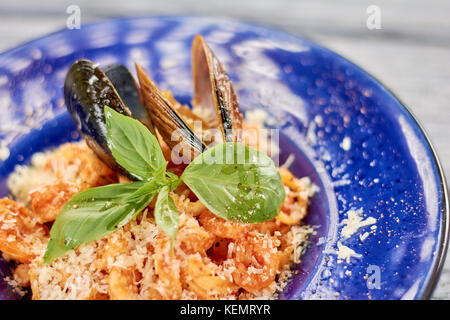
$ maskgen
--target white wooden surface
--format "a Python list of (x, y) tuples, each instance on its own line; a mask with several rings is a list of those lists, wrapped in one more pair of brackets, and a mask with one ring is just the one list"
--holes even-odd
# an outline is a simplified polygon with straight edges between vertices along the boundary
[[(139, 0), (116, 1), (106, 0), (96, 1), (36, 0), (0, 0), (0, 52), (21, 43), (65, 27), (67, 15), (66, 8), (73, 3), (81, 8), (81, 23), (121, 16), (134, 16), (164, 14), (196, 14), (240, 19), (274, 26), (311, 39), (339, 53), (353, 61), (374, 75), (395, 92), (404, 103), (409, 106), (428, 132), (437, 150), (446, 173), (450, 178), (450, 18), (450, 1), (442, 0), (338, 0), (308, 1), (286, 0), (208, 0), (153, 0), (149, 1)], [(450, 257), (433, 297), (437, 299), (450, 299)], [(367, 7), (373, 3), (381, 8), (381, 30), (368, 30), (366, 26)]]

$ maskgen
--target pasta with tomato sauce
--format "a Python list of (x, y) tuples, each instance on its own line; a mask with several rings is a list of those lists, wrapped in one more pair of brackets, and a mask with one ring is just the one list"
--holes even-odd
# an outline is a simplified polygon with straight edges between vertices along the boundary
[[(155, 201), (151, 202), (137, 218), (117, 231), (99, 240), (84, 244), (49, 264), (44, 264), (42, 259), (46, 244), (49, 239), (49, 227), (59, 212), (72, 195), (92, 187), (128, 181), (102, 163), (84, 142), (64, 144), (52, 152), (36, 155), (29, 167), (18, 167), (8, 181), (14, 200), (6, 198), (0, 200), (0, 250), (7, 259), (15, 259), (17, 263), (9, 282), (20, 288), (31, 288), (32, 299), (237, 299), (274, 298), (279, 291), (283, 289), (291, 275), (291, 267), (299, 262), (313, 228), (302, 224), (308, 210), (308, 203), (316, 189), (308, 178), (297, 179), (288, 169), (278, 168), (286, 193), (286, 198), (277, 217), (260, 223), (244, 224), (225, 220), (211, 213), (183, 183), (171, 193), (179, 214), (179, 230), (174, 240), (172, 253), (169, 236), (157, 227), (153, 214)], [(171, 163), (168, 170), (178, 175), (182, 173), (184, 167)]]

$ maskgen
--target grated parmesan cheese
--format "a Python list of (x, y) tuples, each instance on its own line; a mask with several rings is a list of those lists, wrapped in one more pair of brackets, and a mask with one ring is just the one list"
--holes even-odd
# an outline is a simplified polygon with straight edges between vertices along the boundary
[[(201, 255), (199, 246), (211, 247), (215, 240), (215, 236), (205, 231), (194, 214), (185, 209), (192, 206), (190, 200), (180, 195), (179, 200), (179, 228), (174, 244), (175, 255), (171, 255), (167, 235), (157, 227), (150, 207), (143, 211), (136, 219), (107, 237), (82, 245), (47, 265), (42, 263), (46, 242), (36, 246), (37, 258), (30, 263), (29, 278), (34, 299), (97, 299), (107, 297), (113, 297), (115, 288), (112, 276), (115, 269), (121, 277), (116, 281), (128, 281), (118, 286), (122, 291), (131, 292), (133, 299), (199, 299), (199, 295), (191, 289), (181, 288), (175, 290), (177, 281), (197, 281), (199, 277), (185, 273), (187, 263), (195, 257), (201, 260), (205, 269), (216, 279), (234, 283), (234, 273), (239, 270), (234, 258), (239, 250), (246, 252), (246, 248), (230, 240), (224, 253), (226, 260), (217, 265), (205, 254)], [(206, 290), (207, 297), (225, 299), (272, 299), (277, 297), (278, 292), (284, 289), (293, 273), (291, 269), (293, 263), (298, 263), (308, 244), (308, 238), (315, 233), (313, 227), (297, 224), (291, 226), (288, 232), (275, 231), (273, 236), (265, 233), (251, 232), (251, 236), (258, 237), (264, 249), (262, 261), (269, 261), (272, 255), (281, 252), (280, 246), (288, 246), (289, 262), (281, 266), (277, 273), (277, 279), (258, 292), (237, 293), (236, 289), (230, 287), (224, 292), (220, 292), (219, 287)], [(28, 203), (30, 191), (39, 191), (39, 185), (48, 181), (49, 177), (45, 175), (43, 167), (51, 153), (38, 153), (33, 156), (30, 166), (17, 166), (7, 183), (11, 192), (19, 202)], [(309, 178), (298, 179), (299, 196), (307, 201), (318, 189)], [(247, 267), (248, 277), (245, 281), (252, 281), (251, 275), (269, 279), (264, 268), (264, 263), (251, 256), (252, 265)], [(76, 179), (76, 169), (79, 164), (74, 158), (74, 165), (56, 169), (64, 171), (64, 180)], [(306, 216), (306, 205), (293, 205), (292, 209)], [(15, 228), (15, 221), (4, 220), (1, 228)], [(122, 276), (130, 270), (134, 270), (128, 278)], [(64, 192), (56, 193), (56, 197), (64, 197)], [(7, 241), (15, 241), (12, 235)], [(287, 187), (287, 193), (292, 191)]]
[(47, 171), (43, 170), (43, 167), (49, 154), (50, 153), (35, 153), (31, 159), (31, 165), (27, 166), (23, 165), (17, 165), (14, 170), (14, 171), (9, 177), (7, 183), (8, 188), (17, 201), (27, 204), (29, 201), (29, 193), (35, 188), (40, 185), (45, 181), (46, 182), (50, 181), (54, 179)]
[(361, 258), (362, 256), (363, 255), (357, 253), (352, 249), (344, 245), (339, 241), (337, 243), (337, 250), (328, 250), (324, 252), (337, 255), (338, 261), (338, 263), (342, 263), (343, 259), (344, 260), (348, 263), (350, 263), (352, 257), (355, 258)]
[[(367, 219), (363, 220), (362, 213), (363, 213), (362, 209), (356, 210), (352, 209), (347, 212), (347, 218), (342, 221), (344, 225), (341, 231), (341, 237), (344, 239), (350, 238), (353, 235), (362, 227), (372, 225), (376, 223), (376, 219), (372, 217), (368, 217)], [(372, 226), (372, 230), (373, 228), (375, 226)]]

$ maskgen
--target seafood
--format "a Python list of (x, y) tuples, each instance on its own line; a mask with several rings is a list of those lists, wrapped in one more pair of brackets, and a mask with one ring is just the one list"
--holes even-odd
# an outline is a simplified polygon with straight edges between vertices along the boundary
[(161, 92), (140, 66), (136, 66), (143, 102), (148, 109), (153, 122), (167, 145), (171, 148), (180, 143), (180, 139), (174, 139), (173, 132), (178, 129), (182, 139), (192, 147), (191, 159), (206, 148), (205, 145), (211, 143), (242, 142), (242, 115), (239, 110), (237, 96), (227, 75), (222, 65), (208, 46), (200, 34), (194, 38), (192, 49), (192, 68), (194, 92), (192, 103), (194, 109), (200, 109), (204, 119), (202, 126), (208, 129), (214, 128), (218, 129), (218, 135), (213, 133), (212, 137), (203, 134), (198, 138), (194, 128), (186, 123), (186, 119), (181, 116), (181, 111), (191, 119), (196, 117), (195, 113), (182, 109), (173, 97), (165, 92)]
[[(137, 73), (144, 105), (148, 108), (151, 120), (164, 142), (172, 149), (176, 146), (181, 144), (181, 149), (189, 151), (191, 160), (207, 148), (195, 134), (192, 129), (182, 118), (174, 108), (172, 102), (163, 95), (154, 82), (150, 79), (142, 68), (138, 65), (136, 65)], [(173, 135), (178, 134), (178, 136)]]
[[(67, 74), (64, 87), (64, 94), (67, 108), (78, 128), (89, 145), (100, 158), (111, 168), (132, 179), (134, 178), (114, 160), (106, 143), (106, 126), (103, 111), (105, 104), (122, 114), (136, 118), (146, 125), (152, 133), (157, 135), (161, 143), (164, 142), (172, 151), (177, 152), (188, 162), (204, 151), (210, 143), (242, 142), (242, 115), (239, 110), (237, 95), (222, 65), (201, 36), (197, 35), (194, 39), (192, 47), (192, 68), (194, 92), (193, 109), (202, 109), (202, 114), (207, 114), (205, 118), (200, 117), (189, 108), (178, 103), (169, 91), (161, 91), (140, 66), (136, 64), (136, 69), (140, 87), (138, 88), (131, 73), (122, 65), (114, 64), (106, 67), (102, 70), (89, 60), (78, 60), (72, 65)], [(218, 133), (211, 136), (203, 135), (201, 131), (195, 131), (194, 121), (199, 121), (205, 129), (217, 128)]]
[(118, 64), (113, 64), (105, 67), (103, 70), (105, 74), (111, 82), (119, 95), (122, 99), (126, 106), (130, 111), (133, 117), (134, 118), (139, 120), (148, 127), (150, 131), (154, 132), (149, 116), (141, 102), (140, 98), (140, 94), (136, 83), (133, 76), (125, 66)]
[(242, 115), (239, 110), (238, 99), (230, 81), (222, 65), (207, 44), (201, 35), (197, 35), (194, 39), (192, 46), (192, 70), (194, 90), (194, 98), (192, 102), (194, 108), (200, 108), (208, 111), (205, 112), (210, 116), (209, 121), (218, 127), (222, 136), (222, 143), (231, 141), (236, 142), (241, 142), (242, 138)]
[[(106, 124), (103, 110), (105, 105), (109, 106), (119, 113), (131, 116), (135, 116), (151, 128), (151, 123), (145, 115), (146, 112), (140, 103), (138, 90), (132, 76), (123, 66), (115, 65), (106, 68), (106, 74), (91, 61), (82, 59), (75, 62), (68, 71), (65, 79), (64, 88), (64, 94), (66, 106), (73, 120), (89, 146), (97, 155), (100, 159), (104, 162), (112, 169), (121, 173), (134, 180), (135, 178), (119, 165), (114, 159), (107, 145), (106, 134)], [(130, 104), (125, 105), (125, 101)]]
[[(243, 123), (236, 93), (222, 65), (201, 36), (195, 36), (192, 47), (193, 92), (192, 107), (179, 103), (169, 91), (160, 90), (140, 66), (136, 66), (138, 83), (125, 66), (115, 64), (100, 68), (88, 60), (78, 60), (69, 68), (64, 86), (64, 94), (68, 111), (86, 141), (63, 144), (55, 150), (39, 155), (39, 160), (31, 166), (18, 167), (11, 181), (19, 181), (17, 191), (10, 191), (17, 201), (6, 198), (0, 199), (0, 252), (6, 260), (12, 259), (13, 277), (7, 281), (19, 293), (26, 293), (21, 287), (30, 287), (33, 299), (238, 299), (271, 298), (282, 288), (291, 274), (290, 267), (298, 261), (314, 228), (301, 226), (313, 189), (308, 179), (297, 179), (288, 169), (280, 169), (281, 181), (278, 190), (285, 189), (286, 201), (279, 200), (278, 216), (258, 223), (240, 223), (221, 218), (208, 209), (208, 202), (196, 193), (193, 186), (184, 183), (174, 184), (175, 176), (182, 177), (188, 163), (176, 163), (171, 157), (179, 142), (183, 147), (181, 156), (191, 159), (215, 143), (238, 142), (265, 152), (263, 141), (259, 137), (260, 124)], [(116, 202), (113, 188), (123, 189), (115, 183), (130, 183), (135, 178), (115, 161), (109, 148), (104, 110), (105, 104), (124, 115), (138, 119), (155, 135), (168, 162), (166, 167), (168, 179), (158, 176), (165, 188), (170, 187), (168, 195), (176, 208), (170, 208), (177, 217), (176, 235), (169, 234), (157, 221), (157, 214), (167, 214), (157, 204), (161, 194), (149, 201), (138, 212), (135, 205), (136, 195)], [(83, 243), (55, 259), (49, 261), (44, 258), (51, 248), (48, 238), (57, 239), (47, 228), (56, 226), (67, 217), (63, 208), (73, 209), (73, 216), (86, 214), (80, 223), (64, 223), (60, 229), (67, 247), (74, 239), (67, 231), (74, 230), (79, 234), (94, 232), (102, 219), (109, 219), (109, 209), (117, 205), (128, 206), (136, 216), (110, 233)], [(88, 189), (107, 185), (100, 196)], [(246, 189), (240, 189), (230, 202), (235, 202)], [(105, 199), (103, 209), (93, 203)], [(132, 134), (124, 132), (133, 146)], [(137, 154), (130, 154), (130, 164)], [(218, 192), (216, 200), (221, 201), (222, 196)], [(246, 207), (239, 207), (244, 215)], [(90, 220), (94, 215), (100, 219)], [(215, 132), (208, 136), (209, 129)], [(69, 206), (69, 199), (75, 200)]]

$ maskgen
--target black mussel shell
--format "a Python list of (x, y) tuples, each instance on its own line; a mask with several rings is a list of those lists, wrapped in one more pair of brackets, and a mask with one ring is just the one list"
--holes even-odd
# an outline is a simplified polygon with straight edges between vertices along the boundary
[[(73, 120), (89, 146), (97, 155), (100, 159), (112, 169), (121, 173), (134, 180), (133, 176), (117, 164), (110, 151), (107, 144), (106, 133), (106, 126), (104, 112), (105, 105), (124, 115), (131, 116), (131, 112), (127, 107), (113, 84), (108, 78), (106, 74), (101, 70), (91, 61), (82, 59), (75, 62), (70, 68), (67, 73), (64, 85), (64, 94), (66, 106)], [(132, 88), (126, 90), (132, 91)]]
[(153, 128), (151, 124), (150, 118), (146, 110), (141, 101), (137, 85), (133, 76), (125, 66), (118, 64), (112, 64), (107, 66), (102, 69), (103, 71), (111, 82), (119, 95), (122, 99), (124, 103), (130, 111), (133, 118), (137, 119), (145, 125), (153, 132)]

